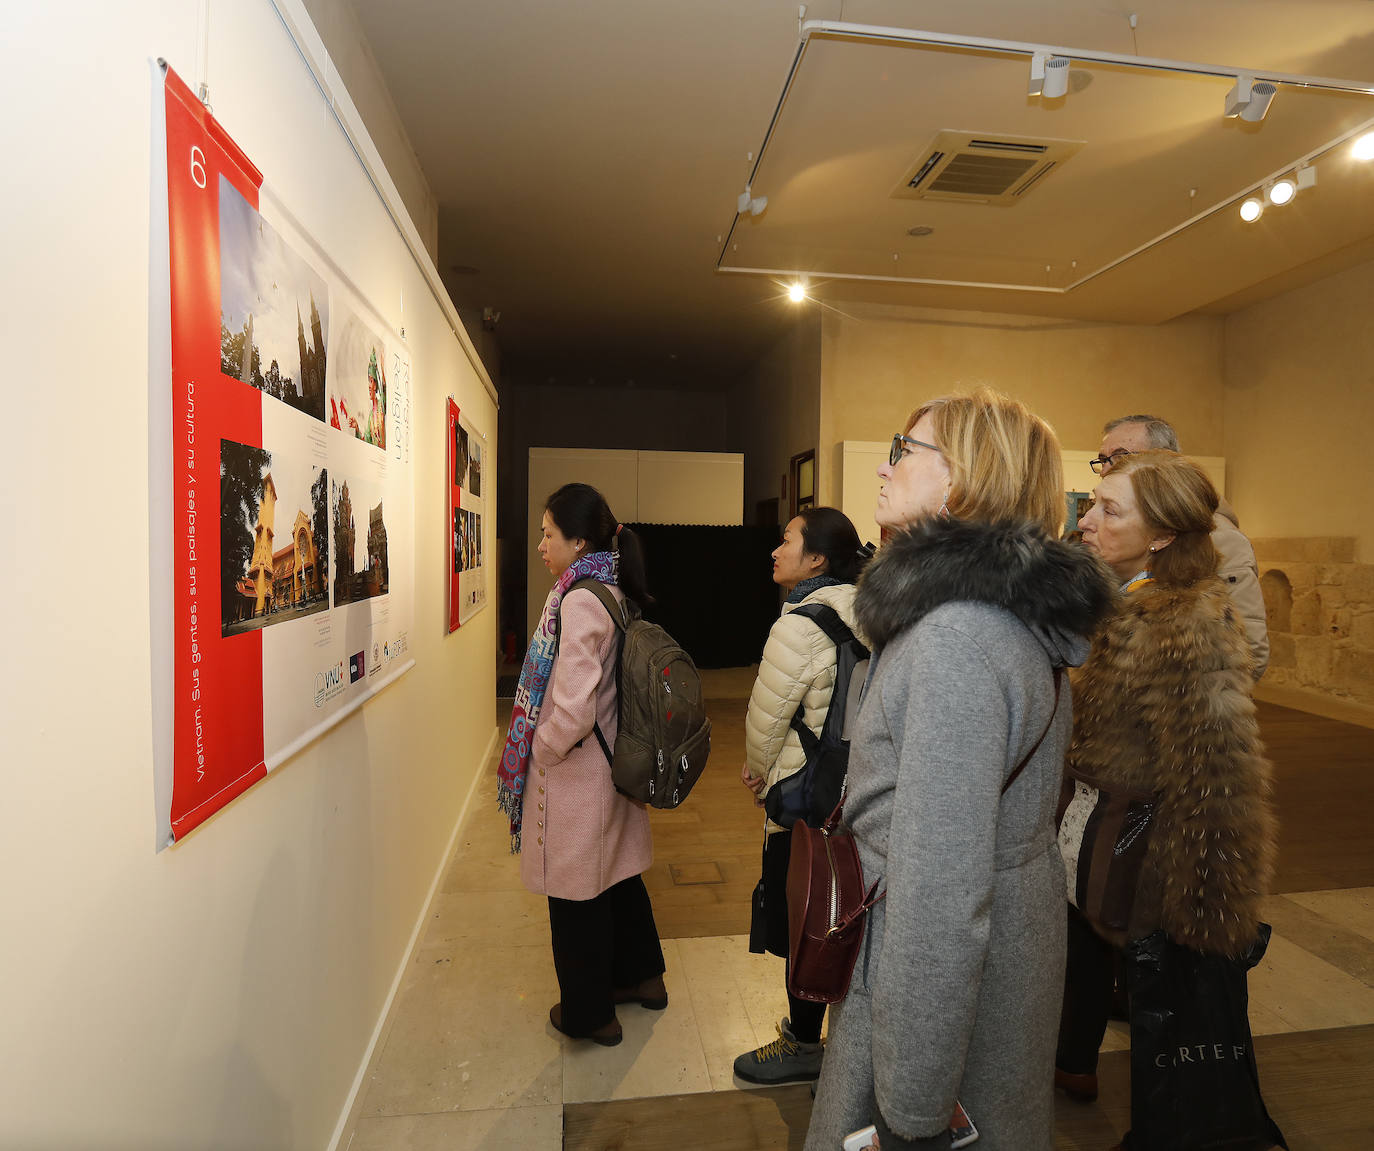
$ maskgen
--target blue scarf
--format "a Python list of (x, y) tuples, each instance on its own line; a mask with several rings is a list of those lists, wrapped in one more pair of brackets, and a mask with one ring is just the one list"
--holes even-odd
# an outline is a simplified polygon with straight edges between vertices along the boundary
[(514, 709), (498, 772), (498, 807), (510, 817), (511, 849), (513, 855), (520, 850), (523, 798), (535, 727), (541, 710), (557, 648), (559, 615), (562, 599), (569, 587), (579, 579), (592, 578), (611, 585), (617, 584), (618, 555), (604, 550), (580, 557), (559, 577), (547, 598), (525, 656), (516, 691)]

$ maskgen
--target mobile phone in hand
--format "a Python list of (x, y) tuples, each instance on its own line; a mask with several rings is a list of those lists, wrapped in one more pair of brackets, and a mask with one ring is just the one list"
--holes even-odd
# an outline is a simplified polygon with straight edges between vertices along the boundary
[(960, 1103), (956, 1102), (954, 1112), (950, 1120), (949, 1128), (951, 1139), (951, 1148), (956, 1149), (965, 1147), (977, 1140), (979, 1136), (978, 1131)]
[[(950, 1145), (952, 1150), (966, 1147), (979, 1139), (979, 1133), (961, 1103), (957, 1102), (949, 1123)], [(846, 1136), (842, 1145), (843, 1151), (863, 1151), (872, 1145), (876, 1132), (875, 1125), (869, 1125)]]
[(844, 1138), (842, 1146), (843, 1151), (862, 1151), (872, 1145), (876, 1132), (876, 1126), (871, 1124), (865, 1127), (855, 1131)]

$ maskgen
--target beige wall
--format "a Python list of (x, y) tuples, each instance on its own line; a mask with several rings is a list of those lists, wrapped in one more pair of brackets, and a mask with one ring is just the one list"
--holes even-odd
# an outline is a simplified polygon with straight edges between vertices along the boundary
[(370, 46), (349, 0), (301, 0), (320, 36), (391, 177), (432, 260), (438, 265), (438, 204), (396, 110)]
[(731, 447), (745, 454), (745, 522), (754, 523), (757, 502), (780, 496), (780, 477), (788, 473), (791, 457), (817, 447), (820, 411), (821, 349), (820, 309), (816, 304), (805, 304), (794, 327), (768, 350), (730, 394), (729, 418)]
[(820, 417), (820, 500), (833, 501), (839, 488), (840, 441), (889, 439), (923, 398), (986, 383), (1017, 396), (1054, 425), (1065, 449), (1096, 449), (1103, 422), (1115, 416), (1143, 411), (1164, 416), (1176, 426), (1184, 449), (1203, 456), (1223, 453), (1223, 372), (1222, 321), (1215, 317), (1189, 317), (1158, 326), (1090, 324), (1030, 317), (846, 304), (845, 314), (827, 311), (823, 323)]
[(1370, 304), (1374, 297), (1374, 262), (1369, 262), (1247, 308), (1225, 319), (1225, 449), (1231, 490), (1248, 535), (1266, 537), (1355, 536), (1358, 562), (1374, 563), (1374, 460), (1369, 435), (1374, 425), (1374, 325), (1370, 319)]
[[(164, 556), (150, 556), (150, 405), (166, 402), (166, 381), (149, 381), (151, 51), (161, 52), (194, 85), (198, 6), (167, 0), (132, 0), (116, 6), (31, 5), (10, 14), (7, 30), (35, 51), (16, 51), (0, 76), (4, 106), (31, 110), (6, 121), (7, 154), (16, 170), (62, 176), (7, 184), (4, 308), (14, 351), (42, 365), (11, 386), (6, 481), (0, 488), (7, 562), (0, 566), (7, 653), (0, 676), (4, 787), (0, 834), (4, 921), (0, 963), (0, 1148), (326, 1148), (334, 1134), (464, 805), (495, 736), (493, 610), (451, 636), (444, 635), (444, 397), (450, 388), (483, 425), (495, 430), (495, 408), (269, 4), (210, 5), (214, 109), (312, 234), (396, 327), (402, 291), (414, 371), (415, 563), (414, 668), (176, 846), (155, 853), (150, 634), (149, 577)], [(55, 59), (81, 84), (52, 83)]]

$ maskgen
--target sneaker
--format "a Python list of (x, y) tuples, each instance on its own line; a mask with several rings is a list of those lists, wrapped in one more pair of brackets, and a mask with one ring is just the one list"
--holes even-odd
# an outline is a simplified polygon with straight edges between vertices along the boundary
[(790, 1028), (790, 1020), (784, 1016), (778, 1028), (778, 1038), (769, 1044), (739, 1056), (734, 1063), (734, 1074), (747, 1082), (765, 1085), (776, 1085), (818, 1080), (823, 1054), (823, 1043), (805, 1043), (796, 1039)]

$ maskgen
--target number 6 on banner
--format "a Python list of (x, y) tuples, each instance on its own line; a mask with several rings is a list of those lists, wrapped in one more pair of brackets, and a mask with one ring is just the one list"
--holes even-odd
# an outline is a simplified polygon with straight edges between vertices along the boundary
[(193, 146), (191, 150), (191, 171), (192, 179), (199, 188), (204, 189), (206, 185), (205, 157), (199, 146)]

